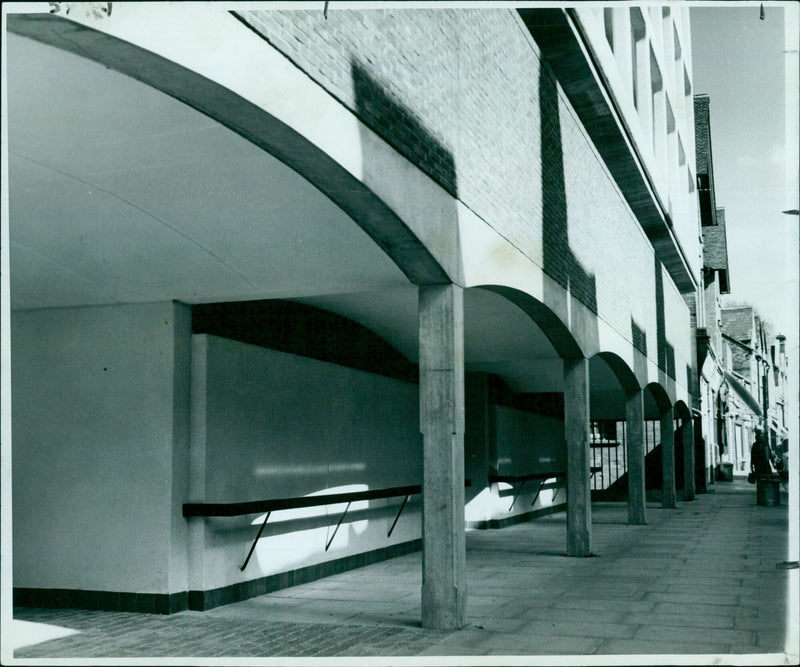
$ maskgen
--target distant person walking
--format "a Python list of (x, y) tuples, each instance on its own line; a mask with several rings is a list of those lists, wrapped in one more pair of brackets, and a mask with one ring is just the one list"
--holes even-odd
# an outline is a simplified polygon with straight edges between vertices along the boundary
[(764, 441), (763, 433), (757, 429), (754, 443), (751, 449), (751, 470), (757, 477), (763, 475), (768, 475), (772, 473), (772, 469), (769, 460), (768, 455)]

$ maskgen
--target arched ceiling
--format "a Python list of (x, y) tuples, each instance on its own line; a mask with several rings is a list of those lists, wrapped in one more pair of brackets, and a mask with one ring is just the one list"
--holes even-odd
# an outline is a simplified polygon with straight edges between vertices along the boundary
[(188, 302), (253, 298), (270, 298), (362, 289), (364, 284), (383, 287), (408, 284), (404, 275), (350, 218), (294, 171), (225, 127), (159, 91), (91, 61), (17, 35), (8, 34), (8, 83), (12, 298), (14, 309), (176, 299)]

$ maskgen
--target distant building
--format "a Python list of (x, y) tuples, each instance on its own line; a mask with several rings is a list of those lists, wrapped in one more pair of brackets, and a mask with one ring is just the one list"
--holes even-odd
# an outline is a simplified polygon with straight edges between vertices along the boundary
[(786, 337), (778, 333), (769, 343), (769, 355), (768, 359), (770, 380), (769, 409), (767, 417), (767, 425), (770, 436), (770, 445), (781, 468), (788, 470), (788, 464), (786, 460), (788, 453), (788, 439), (789, 431), (787, 421), (787, 394), (789, 363), (786, 352)]
[(702, 475), (706, 484), (715, 482), (726, 446), (725, 422), (723, 417), (726, 392), (724, 377), (726, 347), (723, 342), (721, 328), (721, 296), (730, 293), (730, 282), (727, 249), (727, 239), (724, 209), (717, 207), (716, 202), (710, 122), (710, 98), (706, 95), (696, 95), (694, 99), (695, 136), (698, 201), (703, 245), (702, 306), (697, 309), (697, 366), (699, 377), (698, 392), (704, 463)]
[(766, 434), (772, 460), (777, 464), (781, 463), (787, 447), (786, 400), (786, 389), (788, 365), (784, 335), (774, 335), (752, 306), (736, 306), (721, 309), (721, 326), (723, 342), (729, 347), (724, 381), (729, 391), (725, 413), (726, 427), (726, 439), (723, 460), (733, 465), (734, 474), (746, 475), (750, 468), (750, 451), (756, 427)]

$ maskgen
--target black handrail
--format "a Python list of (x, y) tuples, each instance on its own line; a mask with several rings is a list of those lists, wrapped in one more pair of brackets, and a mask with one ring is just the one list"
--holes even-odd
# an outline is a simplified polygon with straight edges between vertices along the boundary
[(568, 474), (564, 471), (553, 471), (555, 472), (538, 473), (534, 473), (523, 475), (489, 475), (488, 479), (489, 483), (504, 482), (509, 483), (518, 482), (536, 479), (547, 479), (552, 477), (559, 478), (565, 478)]
[[(252, 544), (244, 562), (240, 567), (242, 571), (246, 568), (272, 512), (281, 510), (320, 506), (347, 502), (347, 506), (325, 547), (328, 550), (352, 502), (366, 500), (405, 496), (387, 536), (389, 538), (410, 495), (422, 493), (422, 485), (410, 485), (383, 489), (333, 494), (231, 503), (184, 503), (182, 509), (183, 517), (229, 517), (266, 512), (265, 518)], [(465, 487), (471, 487), (471, 480), (465, 479)]]
[(422, 489), (421, 485), (410, 485), (390, 488), (354, 492), (276, 499), (230, 503), (183, 503), (183, 517), (228, 517), (284, 510), (376, 499), (418, 494)]
[[(182, 513), (184, 517), (228, 517), (299, 508), (319, 506), (334, 504), (418, 494), (422, 491), (421, 484), (363, 491), (288, 498), (228, 503), (184, 503), (182, 507)], [(465, 479), (465, 487), (471, 487), (471, 479)]]
[(522, 482), (514, 495), (512, 502), (507, 511), (510, 512), (513, 508), (527, 480), (541, 480), (531, 505), (532, 507), (538, 498), (541, 491), (545, 484), (545, 480), (552, 478), (567, 478), (566, 471), (553, 471), (555, 472), (537, 473), (532, 473), (524, 475), (489, 475), (488, 478), (489, 483), (494, 483), (503, 482), (507, 483)]

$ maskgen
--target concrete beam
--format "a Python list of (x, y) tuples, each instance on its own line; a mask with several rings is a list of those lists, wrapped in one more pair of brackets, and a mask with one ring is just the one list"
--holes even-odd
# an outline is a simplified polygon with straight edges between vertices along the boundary
[(673, 409), (670, 407), (661, 413), (660, 420), (660, 435), (662, 451), (662, 507), (667, 508), (676, 508), (675, 465), (675, 459), (674, 442), (675, 436), (673, 416)]
[(627, 395), (626, 404), (626, 439), (628, 470), (628, 523), (635, 525), (646, 524), (645, 467), (645, 446), (643, 390), (638, 390)]
[(564, 362), (564, 413), (567, 450), (567, 556), (588, 556), (592, 554), (591, 533), (591, 507), (589, 441), (589, 361), (583, 358), (566, 358)]
[(466, 624), (465, 527), (464, 504), (464, 394), (463, 289), (452, 284), (419, 287), (420, 428), (423, 436), (423, 553), (422, 627), (444, 630), (457, 630)]

